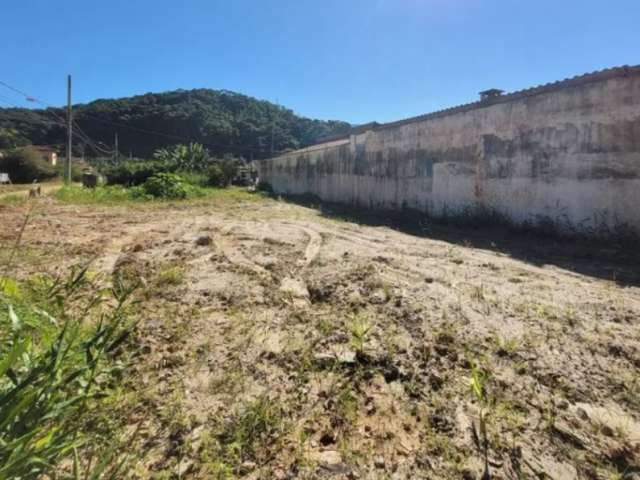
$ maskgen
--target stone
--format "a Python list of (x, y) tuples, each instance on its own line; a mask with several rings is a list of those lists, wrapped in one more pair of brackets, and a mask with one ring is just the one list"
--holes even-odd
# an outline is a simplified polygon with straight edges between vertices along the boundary
[(343, 460), (341, 455), (338, 451), (334, 450), (324, 450), (326, 451), (316, 452), (311, 455), (313, 460), (317, 462), (321, 466), (328, 469), (333, 470), (341, 469)]
[(370, 303), (373, 304), (383, 304), (387, 302), (388, 298), (386, 294), (383, 290), (379, 289), (372, 293), (369, 299)]
[(309, 299), (309, 292), (305, 284), (300, 280), (289, 277), (285, 277), (282, 281), (279, 290), (290, 295), (294, 298), (305, 299)]
[(205, 235), (197, 238), (195, 242), (197, 246), (206, 246), (211, 245), (213, 239), (209, 236)]
[(381, 456), (376, 456), (374, 460), (374, 466), (379, 469), (381, 469), (385, 468), (385, 459)]

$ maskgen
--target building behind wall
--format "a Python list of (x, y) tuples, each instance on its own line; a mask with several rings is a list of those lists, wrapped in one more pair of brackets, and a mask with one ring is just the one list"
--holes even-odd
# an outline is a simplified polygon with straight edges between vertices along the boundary
[(640, 232), (640, 80), (640, 66), (615, 68), (508, 94), (496, 89), (481, 92), (481, 101), (417, 117), (385, 124), (371, 123), (349, 135), (257, 163), (261, 180), (269, 183), (275, 192), (283, 194), (315, 194), (323, 200), (382, 209), (414, 208), (436, 216), (489, 212), (496, 213), (516, 224), (552, 223), (561, 229), (591, 233), (607, 233), (622, 229)]

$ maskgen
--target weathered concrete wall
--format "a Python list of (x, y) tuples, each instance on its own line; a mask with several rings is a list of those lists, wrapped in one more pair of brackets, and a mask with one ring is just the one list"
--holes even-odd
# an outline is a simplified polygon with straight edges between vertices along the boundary
[(315, 194), (323, 200), (376, 208), (415, 208), (436, 216), (480, 210), (496, 212), (516, 223), (551, 221), (560, 227), (589, 232), (628, 227), (640, 234), (640, 67), (621, 67), (390, 124), (375, 126), (369, 131), (259, 162), (260, 178), (282, 194)]

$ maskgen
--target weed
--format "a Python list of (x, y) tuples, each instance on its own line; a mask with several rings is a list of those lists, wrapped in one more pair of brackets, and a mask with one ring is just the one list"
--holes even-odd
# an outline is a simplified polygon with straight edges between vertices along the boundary
[(24, 194), (8, 194), (0, 196), (0, 205), (15, 205), (22, 204), (27, 202), (27, 196)]
[(357, 315), (350, 323), (348, 327), (351, 337), (351, 344), (359, 358), (363, 358), (364, 354), (365, 345), (373, 327), (373, 325), (365, 318)]
[(520, 361), (522, 362), (518, 362), (514, 363), (514, 371), (519, 375), (525, 375), (527, 372), (529, 367), (527, 362), (525, 361)]
[(161, 270), (158, 275), (156, 279), (156, 284), (158, 287), (171, 286), (175, 286), (179, 285), (183, 283), (185, 279), (185, 271), (183, 267), (178, 265), (171, 265)]
[(481, 302), (485, 300), (484, 287), (484, 285), (480, 284), (482, 285), (475, 285), (472, 287), (471, 298), (477, 301)]
[(334, 329), (334, 327), (331, 321), (327, 318), (320, 318), (317, 323), (317, 328), (321, 335), (325, 337), (332, 333)]
[(434, 337), (436, 343), (441, 344), (452, 345), (456, 343), (456, 339), (458, 335), (457, 329), (454, 323), (446, 320), (446, 310), (443, 310), (443, 321), (436, 330)]
[(621, 387), (622, 387), (622, 392), (621, 396), (624, 401), (629, 405), (635, 408), (640, 408), (640, 375), (628, 373), (623, 375)]
[(131, 190), (121, 186), (108, 186), (93, 188), (92, 189), (74, 186), (64, 186), (55, 193), (55, 198), (60, 201), (65, 203), (86, 204), (93, 204), (104, 203), (102, 204), (129, 202), (143, 200), (134, 198), (131, 194)]
[[(131, 331), (125, 324), (124, 306), (132, 291), (114, 292), (114, 306), (93, 325), (85, 323), (90, 313), (103, 301), (102, 294), (86, 281), (86, 267), (75, 269), (66, 279), (47, 279), (41, 303), (35, 304), (32, 299), (16, 296), (10, 282), (5, 282), (0, 298), (0, 337), (6, 338), (1, 349), (3, 359), (0, 367), (0, 478), (34, 478), (55, 475), (62, 463), (72, 464), (77, 478), (98, 478), (103, 474), (115, 477), (124, 466), (124, 461), (117, 458), (114, 448), (100, 443), (90, 429), (86, 431), (87, 418), (100, 404), (100, 399), (108, 396), (122, 369), (114, 360)], [(91, 462), (97, 457), (103, 458), (96, 465)], [(89, 296), (79, 290), (90, 288)]]
[(565, 310), (564, 314), (564, 318), (570, 327), (576, 327), (579, 322), (577, 318), (576, 312), (573, 308), (569, 307), (568, 306)]
[(543, 410), (541, 418), (543, 422), (543, 426), (544, 430), (550, 433), (553, 433), (556, 424), (557, 416), (557, 408), (553, 399), (550, 399), (547, 407)]
[(240, 369), (240, 364), (238, 368), (230, 371), (225, 371), (214, 377), (209, 381), (209, 390), (212, 394), (217, 395), (223, 394), (224, 395), (234, 396), (243, 391), (245, 381), (243, 373)]
[(489, 469), (488, 454), (489, 444), (487, 432), (487, 422), (488, 410), (491, 405), (487, 388), (488, 388), (489, 374), (486, 370), (480, 368), (476, 365), (473, 365), (470, 383), (470, 387), (472, 395), (479, 404), (479, 410), (478, 427), (473, 423), (473, 432), (476, 443), (481, 449), (483, 454), (485, 466), (483, 476), (483, 480), (491, 478)]
[(351, 424), (356, 420), (358, 408), (357, 397), (349, 386), (347, 386), (338, 393), (336, 400), (336, 413), (344, 424)]
[(218, 436), (221, 447), (222, 460), (229, 464), (238, 465), (245, 461), (257, 460), (265, 454), (262, 450), (278, 438), (283, 431), (283, 415), (278, 403), (264, 396), (243, 406), (238, 413), (224, 428)]
[(495, 344), (494, 351), (497, 355), (511, 357), (515, 355), (520, 348), (520, 342), (516, 339), (507, 339), (497, 336), (495, 339)]

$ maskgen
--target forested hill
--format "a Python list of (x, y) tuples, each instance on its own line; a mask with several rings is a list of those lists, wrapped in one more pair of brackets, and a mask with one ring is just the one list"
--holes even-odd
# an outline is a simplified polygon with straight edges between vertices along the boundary
[[(179, 143), (197, 142), (203, 144), (215, 155), (231, 153), (248, 158), (268, 158), (272, 148), (275, 153), (308, 145), (323, 137), (346, 133), (351, 128), (347, 122), (314, 120), (298, 116), (292, 111), (272, 103), (229, 91), (205, 89), (196, 89), (147, 94), (126, 98), (96, 101), (86, 104), (74, 106), (74, 120), (80, 128), (74, 141), (78, 152), (85, 148), (87, 156), (100, 156), (100, 149), (113, 149), (115, 133), (119, 137), (119, 150), (122, 154), (148, 158), (156, 149)], [(20, 142), (41, 145), (64, 145), (66, 130), (63, 123), (67, 113), (61, 108), (50, 108), (39, 110), (9, 108), (0, 110), (0, 129), (15, 129)], [(93, 147), (82, 140), (82, 132), (95, 142)]]

